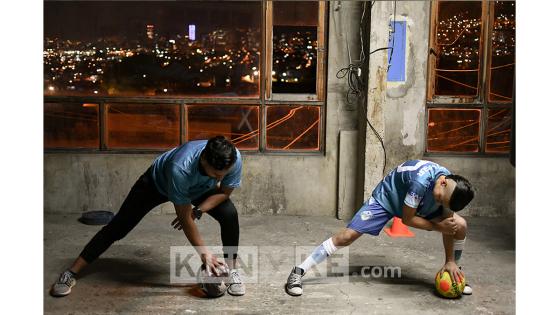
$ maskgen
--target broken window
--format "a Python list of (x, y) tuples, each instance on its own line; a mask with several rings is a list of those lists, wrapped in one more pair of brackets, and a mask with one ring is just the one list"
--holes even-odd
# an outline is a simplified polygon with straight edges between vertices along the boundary
[[(204, 139), (220, 133), (232, 140), (240, 149), (260, 152), (277, 151), (317, 152), (322, 150), (320, 123), (323, 119), (325, 75), (325, 25), (327, 2), (217, 1), (100, 1), (84, 2), (46, 1), (45, 5), (44, 50), (45, 148), (114, 150), (127, 151), (147, 150), (162, 151), (189, 140)], [(287, 101), (303, 108), (268, 132), (267, 115), (282, 115)], [(298, 123), (312, 124), (318, 121), (310, 130), (299, 130)], [(85, 109), (82, 104), (95, 105)]]
[(321, 114), (319, 106), (309, 106), (299, 105), (285, 106), (278, 105), (274, 106), (267, 106), (266, 111), (266, 127), (267, 149), (284, 151), (289, 150), (314, 151), (319, 151), (319, 139), (321, 127)]
[(431, 152), (477, 152), (479, 147), (480, 110), (476, 109), (472, 110), (468, 109), (450, 109), (430, 108), (428, 111), (428, 131), (427, 142)]
[(428, 118), (426, 151), (443, 153), (447, 152), (456, 153), (500, 154), (509, 152), (512, 118), (515, 60), (515, 1), (437, 1), (432, 4), (432, 15), (429, 62), (429, 75), (427, 101)]
[(185, 110), (186, 118), (186, 141), (205, 139), (218, 135), (223, 135), (230, 139), (235, 144), (237, 148), (245, 150), (258, 150), (259, 146), (259, 106), (239, 105), (228, 104), (228, 105), (219, 104), (187, 105)]
[(473, 1), (440, 1), (438, 5), (438, 10), (434, 49), (437, 55), (434, 76), (434, 95), (474, 97), (478, 96), (479, 86), (481, 42), (481, 33), (482, 25), (481, 21), (482, 7), (481, 2)]

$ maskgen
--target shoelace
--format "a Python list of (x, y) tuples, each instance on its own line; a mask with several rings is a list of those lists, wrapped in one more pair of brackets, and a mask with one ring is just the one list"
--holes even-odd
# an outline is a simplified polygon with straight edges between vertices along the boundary
[(302, 276), (298, 274), (294, 273), (291, 273), (288, 280), (289, 286), (292, 287), (298, 285), (296, 286), (301, 286), (301, 280)]
[(231, 272), (230, 274), (231, 280), (230, 284), (238, 284), (242, 283), (240, 275), (239, 276), (238, 272)]
[(72, 278), (72, 275), (70, 273), (66, 271), (60, 277), (58, 282), (62, 284), (65, 284), (69, 286)]

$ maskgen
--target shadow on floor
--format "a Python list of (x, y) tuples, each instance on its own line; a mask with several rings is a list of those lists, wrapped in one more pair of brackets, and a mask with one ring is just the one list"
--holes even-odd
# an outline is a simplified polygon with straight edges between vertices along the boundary
[[(78, 280), (94, 277), (96, 281), (104, 282), (108, 282), (125, 285), (128, 287), (147, 288), (153, 289), (170, 289), (177, 292), (176, 296), (183, 296), (187, 294), (193, 297), (200, 298), (206, 298), (205, 294), (200, 288), (197, 283), (171, 283), (169, 279), (169, 267), (144, 261), (136, 261), (132, 259), (108, 258), (100, 258), (93, 263), (85, 268), (78, 276)], [(145, 294), (146, 296), (161, 295), (169, 295), (169, 290), (161, 292), (155, 292), (151, 290), (148, 292), (139, 292), (140, 295)], [(74, 260), (62, 260), (60, 265), (70, 265)]]

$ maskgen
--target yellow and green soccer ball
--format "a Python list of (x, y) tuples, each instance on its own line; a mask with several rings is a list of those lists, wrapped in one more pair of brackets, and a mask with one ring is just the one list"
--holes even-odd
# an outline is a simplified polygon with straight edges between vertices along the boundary
[(435, 286), (438, 293), (442, 296), (448, 298), (457, 298), (461, 296), (466, 282), (464, 276), (459, 283), (453, 283), (451, 275), (446, 271), (444, 271), (442, 276), (441, 271), (436, 274), (435, 281)]

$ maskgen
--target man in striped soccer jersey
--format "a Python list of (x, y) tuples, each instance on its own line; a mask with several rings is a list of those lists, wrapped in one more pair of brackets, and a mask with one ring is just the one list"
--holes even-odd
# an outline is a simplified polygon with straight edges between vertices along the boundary
[[(465, 276), (458, 265), (464, 247), (467, 229), (466, 219), (455, 213), (465, 208), (474, 197), (474, 193), (471, 185), (468, 180), (461, 176), (452, 174), (444, 167), (430, 161), (420, 160), (410, 160), (403, 163), (393, 170), (376, 186), (370, 198), (366, 201), (346, 227), (320, 245), (300, 265), (293, 268), (285, 285), (286, 292), (293, 296), (298, 296), (303, 294), (302, 278), (307, 270), (320, 263), (335, 252), (339, 248), (350, 245), (364, 233), (377, 236), (386, 223), (393, 217), (402, 218), (402, 222), (409, 226), (430, 231), (442, 232), (446, 261), (442, 269), (448, 271), (454, 282)], [(472, 289), (468, 284), (462, 294), (472, 294)]]

